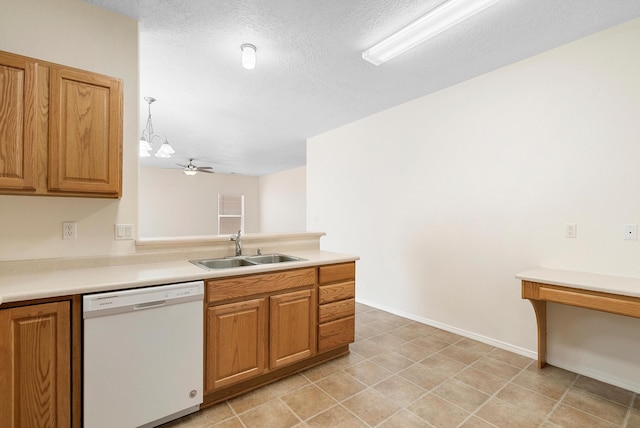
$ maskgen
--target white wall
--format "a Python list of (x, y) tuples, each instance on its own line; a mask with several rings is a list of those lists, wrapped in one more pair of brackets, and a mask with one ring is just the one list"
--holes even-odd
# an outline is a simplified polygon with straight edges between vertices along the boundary
[[(124, 82), (124, 103), (123, 196), (120, 200), (80, 198), (20, 196), (0, 196), (0, 260), (11, 260), (120, 253), (133, 251), (133, 241), (114, 241), (114, 223), (137, 224), (137, 155), (139, 90), (138, 85), (138, 22), (78, 0), (0, 0), (0, 50), (18, 54), (121, 78)], [(62, 241), (61, 221), (77, 221), (78, 240)]]
[[(619, 26), (408, 103), (310, 139), (307, 148), (308, 230), (325, 230), (322, 248), (361, 255), (358, 265), (357, 300), (453, 329), (531, 356), (536, 352), (536, 323), (531, 305), (520, 297), (520, 283), (513, 277), (517, 272), (539, 266), (623, 275), (640, 276), (640, 241), (622, 241), (622, 224), (640, 222), (640, 57), (638, 53), (640, 19)], [(639, 391), (640, 320), (557, 305), (549, 305), (548, 362)], [(577, 239), (564, 239), (564, 223), (577, 223)]]
[(194, 176), (187, 176), (179, 169), (165, 169), (146, 167), (140, 167), (139, 176), (140, 228), (140, 237), (160, 237), (206, 235), (218, 235), (217, 214), (217, 193), (240, 194), (245, 195), (245, 233), (260, 232), (260, 207), (259, 178), (255, 177), (215, 173), (211, 174), (199, 173)]
[(260, 231), (264, 233), (293, 232), (306, 231), (306, 166), (260, 177)]

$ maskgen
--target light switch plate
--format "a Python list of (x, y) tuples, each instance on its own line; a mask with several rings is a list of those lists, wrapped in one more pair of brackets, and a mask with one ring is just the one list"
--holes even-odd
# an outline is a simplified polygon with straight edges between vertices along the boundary
[(115, 233), (115, 240), (134, 240), (133, 233), (133, 224), (116, 224), (114, 229)]

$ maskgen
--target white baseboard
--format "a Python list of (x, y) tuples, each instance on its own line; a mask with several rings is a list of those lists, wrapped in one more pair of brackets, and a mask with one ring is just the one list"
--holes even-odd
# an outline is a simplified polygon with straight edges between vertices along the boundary
[[(537, 360), (537, 351), (530, 350), (523, 348), (482, 335), (408, 313), (367, 300), (357, 299), (357, 302), (378, 309), (427, 325), (434, 327), (502, 349), (508, 351), (536, 360)], [(565, 362), (561, 362), (547, 359), (547, 364), (601, 381), (636, 393), (640, 393), (640, 384), (636, 382), (631, 382), (627, 379), (616, 377), (609, 374), (585, 367), (572, 365)]]

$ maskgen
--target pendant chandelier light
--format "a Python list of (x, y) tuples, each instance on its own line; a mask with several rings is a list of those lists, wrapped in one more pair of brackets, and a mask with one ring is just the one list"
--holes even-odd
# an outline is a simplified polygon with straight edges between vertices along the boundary
[(152, 97), (144, 97), (144, 99), (148, 104), (148, 117), (145, 129), (142, 130), (140, 141), (139, 156), (142, 157), (151, 157), (150, 153), (153, 149), (153, 140), (156, 139), (164, 140), (155, 154), (155, 157), (162, 158), (169, 158), (176, 152), (171, 146), (166, 138), (156, 134), (154, 134), (153, 126), (151, 116), (151, 104), (157, 100)]

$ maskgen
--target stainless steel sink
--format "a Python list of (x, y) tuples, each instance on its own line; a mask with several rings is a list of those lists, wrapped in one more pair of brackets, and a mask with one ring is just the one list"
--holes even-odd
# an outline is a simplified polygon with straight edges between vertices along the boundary
[(221, 258), (219, 259), (211, 259), (195, 260), (189, 261), (192, 263), (206, 270), (232, 268), (246, 266), (253, 266), (257, 264), (253, 262), (249, 261), (244, 258)]
[(266, 255), (247, 256), (246, 259), (259, 264), (265, 264), (287, 262), (305, 260), (298, 257), (291, 256), (282, 254), (264, 254)]
[(234, 268), (248, 266), (296, 261), (304, 261), (305, 259), (293, 256), (282, 254), (264, 254), (266, 255), (244, 256), (240, 256), (223, 258), (209, 259), (191, 260), (190, 262), (199, 267), (206, 270), (221, 269)]

